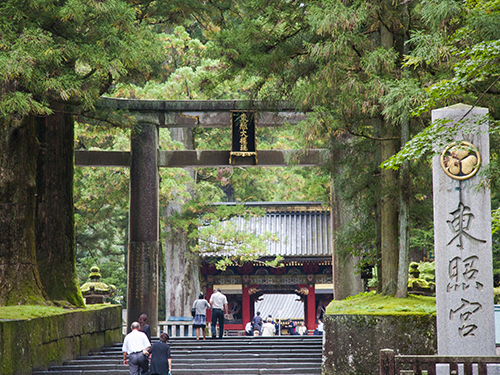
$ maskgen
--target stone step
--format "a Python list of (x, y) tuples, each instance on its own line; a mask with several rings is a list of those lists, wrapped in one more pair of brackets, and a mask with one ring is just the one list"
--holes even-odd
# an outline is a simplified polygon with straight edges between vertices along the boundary
[[(304, 349), (299, 347), (295, 348), (281, 348), (277, 349), (261, 348), (233, 347), (221, 347), (216, 350), (212, 348), (192, 348), (184, 349), (173, 347), (171, 348), (172, 355), (184, 355), (182, 356), (197, 354), (202, 354), (206, 356), (232, 355), (239, 354), (250, 354), (265, 355), (271, 353), (282, 356), (292, 354), (312, 355), (321, 353), (321, 348), (310, 348)], [(122, 353), (120, 349), (119, 351), (111, 351), (93, 352), (89, 355), (96, 356), (115, 356), (119, 357)]]
[[(168, 343), (173, 348), (191, 348), (206, 347), (210, 348), (225, 347), (234, 347), (257, 348), (267, 348), (271, 349), (278, 348), (316, 348), (322, 346), (322, 342), (316, 343), (303, 343), (301, 342), (293, 344), (294, 343), (277, 343), (273, 342), (263, 343), (242, 343), (228, 342), (225, 340), (214, 342), (207, 340), (187, 344), (181, 343)], [(121, 351), (121, 345), (115, 347), (103, 348), (103, 351)]]
[[(219, 355), (211, 353), (213, 354), (209, 357), (203, 354), (193, 354), (188, 357), (184, 355), (172, 354), (172, 359), (175, 361), (191, 361), (196, 360), (213, 361), (222, 359), (226, 361), (241, 361), (241, 354), (233, 355)], [(79, 363), (81, 364), (98, 362), (106, 364), (109, 363), (121, 363), (122, 359), (122, 355), (113, 357), (103, 356), (77, 357), (77, 359), (66, 363), (71, 364)], [(254, 360), (258, 360), (272, 362), (276, 360), (284, 360), (284, 358), (290, 357), (289, 355), (285, 356), (277, 356), (274, 352), (261, 355), (255, 354), (248, 354), (247, 358)], [(294, 354), (292, 358), (295, 360), (308, 361), (321, 361), (322, 357), (320, 353), (312, 355)]]
[[(228, 362), (220, 360), (222, 361), (193, 361), (189, 363), (183, 362), (177, 363), (173, 361), (173, 370), (181, 369), (185, 370), (190, 369), (206, 369), (223, 368), (233, 364), (232, 368), (241, 368), (242, 366), (241, 360), (238, 362)], [(319, 362), (313, 363), (309, 362), (279, 361), (272, 363), (268, 361), (260, 362), (254, 362), (250, 361), (243, 365), (243, 367), (248, 369), (271, 368), (281, 368), (285, 367), (294, 368), (306, 368), (316, 366)], [(90, 363), (83, 365), (70, 363), (60, 366), (52, 366), (51, 370), (55, 371), (74, 370), (110, 370), (121, 369), (126, 366), (117, 363), (113, 364), (94, 363), (90, 364)]]
[[(314, 345), (322, 342), (322, 336), (284, 336), (262, 337), (253, 337), (242, 336), (238, 337), (225, 337), (222, 339), (214, 339), (208, 338), (205, 340), (198, 340), (194, 337), (178, 338), (171, 338), (168, 343), (172, 345), (180, 343), (188, 345), (192, 344), (196, 344), (201, 342), (209, 344), (210, 343), (219, 343), (224, 342), (244, 344), (251, 344), (260, 345), (268, 343), (301, 343), (301, 345), (310, 344)], [(109, 347), (121, 347), (121, 343), (115, 343)], [(152, 343), (159, 341), (158, 338), (152, 337)]]
[[(257, 375), (321, 375), (321, 370), (316, 367), (297, 369), (284, 367), (279, 369), (268, 369), (264, 368), (258, 369), (216, 369), (212, 371), (206, 369), (198, 370), (173, 370), (175, 375)], [(87, 370), (41, 371), (33, 372), (33, 375), (130, 375), (130, 372), (128, 368), (112, 370)]]
[[(115, 366), (120, 365), (124, 362), (120, 359), (100, 359), (98, 360), (89, 358), (87, 359), (79, 359), (70, 361), (64, 363), (64, 366), (72, 366), (74, 367), (79, 366), (81, 367), (98, 365), (101, 366)], [(191, 366), (195, 365), (201, 362), (200, 360), (202, 359), (204, 363), (221, 363), (232, 364), (236, 367), (242, 363), (241, 358), (227, 359), (211, 359), (195, 358), (178, 360), (174, 357), (172, 357), (172, 362), (184, 364)], [(321, 357), (312, 359), (310, 358), (305, 359), (295, 358), (288, 360), (286, 360), (279, 358), (267, 358), (259, 363), (266, 363), (270, 365), (273, 365), (277, 363), (303, 363), (314, 364), (321, 363)], [(54, 368), (58, 366), (53, 366)]]

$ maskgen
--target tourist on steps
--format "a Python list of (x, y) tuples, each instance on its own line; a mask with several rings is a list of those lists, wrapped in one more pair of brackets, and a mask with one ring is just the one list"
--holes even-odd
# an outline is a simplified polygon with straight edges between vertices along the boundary
[(206, 310), (210, 308), (210, 304), (204, 298), (204, 294), (200, 292), (198, 299), (194, 301), (193, 305), (193, 309), (195, 309), (195, 315), (193, 321), (193, 327), (196, 331), (196, 339), (199, 340), (200, 335), (200, 331), (202, 331), (203, 339), (204, 341), (206, 338)]
[(122, 348), (124, 365), (129, 366), (131, 375), (136, 375), (147, 374), (149, 369), (148, 355), (149, 355), (148, 349), (149, 349), (151, 345), (146, 335), (140, 331), (140, 324), (137, 322), (133, 322), (131, 326), (131, 332), (125, 337)]
[(168, 344), (169, 335), (166, 333), (162, 333), (160, 336), (160, 342), (154, 343), (148, 351), (150, 354), (151, 361), (150, 372), (151, 375), (171, 375), (171, 369), (172, 363), (170, 351), (170, 347)]
[(252, 320), (252, 325), (254, 333), (256, 331), (260, 332), (259, 333), (259, 335), (261, 335), (263, 320), (261, 316), (260, 317), (260, 312), (258, 311)]
[(210, 300), (210, 304), (212, 308), (212, 319), (211, 324), (212, 338), (216, 338), (217, 328), (216, 326), (218, 321), (219, 327), (219, 339), (223, 339), (224, 327), (224, 321), (225, 315), (228, 316), (228, 302), (226, 296), (221, 292), (220, 288), (217, 288), (215, 293), (211, 295)]
[(262, 326), (262, 336), (274, 336), (275, 326), (273, 323), (272, 318), (270, 317), (268, 317), (266, 321)]
[(305, 326), (303, 322), (299, 322), (299, 324), (297, 328), (297, 331), (299, 335), (307, 335), (308, 333), (307, 327)]
[(141, 331), (145, 333), (148, 338), (148, 339), (151, 343), (151, 336), (150, 327), (147, 323), (147, 315), (145, 314), (141, 314), (139, 318), (140, 330)]
[(245, 332), (246, 336), (253, 336), (252, 325), (252, 323), (250, 322), (248, 322), (245, 327)]

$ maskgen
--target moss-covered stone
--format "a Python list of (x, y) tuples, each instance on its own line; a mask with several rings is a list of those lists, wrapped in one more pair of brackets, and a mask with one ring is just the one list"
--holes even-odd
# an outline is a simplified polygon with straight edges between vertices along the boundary
[(328, 306), (324, 324), (324, 338), (322, 375), (377, 375), (379, 371), (379, 353), (381, 349), (393, 349), (398, 354), (415, 354), (424, 355), (435, 354), (437, 346), (436, 331), (436, 318), (434, 300), (427, 297), (421, 297), (411, 296), (407, 299), (398, 299), (384, 296), (363, 294), (345, 301), (335, 301)]
[(103, 305), (97, 308), (56, 313), (55, 315), (24, 319), (0, 319), (0, 374), (5, 375), (30, 375), (33, 369), (43, 369), (55, 364), (61, 364), (65, 361), (72, 359), (79, 355), (86, 355), (91, 351), (122, 340), (122, 329), (121, 306), (117, 305)]

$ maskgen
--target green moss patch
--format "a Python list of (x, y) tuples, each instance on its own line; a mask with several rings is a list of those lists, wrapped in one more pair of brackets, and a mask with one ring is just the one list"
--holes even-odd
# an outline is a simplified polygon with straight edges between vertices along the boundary
[(77, 311), (85, 311), (102, 309), (111, 305), (107, 304), (98, 304), (96, 305), (90, 305), (85, 308), (76, 308), (70, 309), (59, 307), (35, 305), (28, 305), (12, 306), (0, 307), (0, 320), (27, 320), (35, 318), (52, 316)]
[(332, 301), (328, 306), (326, 310), (326, 314), (339, 315), (337, 314), (374, 315), (416, 314), (436, 315), (435, 297), (419, 296), (410, 294), (407, 298), (397, 298), (390, 296), (379, 295), (373, 292), (361, 293), (355, 296), (339, 301)]

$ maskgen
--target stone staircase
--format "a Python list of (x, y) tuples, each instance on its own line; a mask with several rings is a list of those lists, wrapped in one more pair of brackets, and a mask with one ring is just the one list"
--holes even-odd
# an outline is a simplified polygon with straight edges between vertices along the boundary
[[(198, 374), (211, 375), (279, 375), (283, 374), (306, 375), (321, 375), (322, 351), (322, 336), (316, 336), (240, 337), (226, 337), (222, 340), (216, 339), (210, 339), (198, 341), (194, 338), (175, 338), (170, 340), (172, 360), (172, 375), (194, 375)], [(99, 352), (90, 353), (85, 357), (79, 357), (60, 366), (53, 366), (46, 371), (34, 371), (33, 375), (105, 374), (112, 375), (130, 375), (129, 368), (123, 365), (122, 361), (121, 342), (111, 347), (104, 348)], [(153, 343), (158, 340), (153, 339)]]

